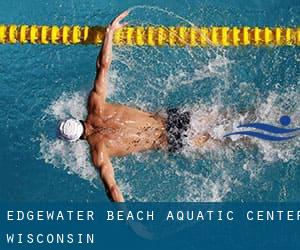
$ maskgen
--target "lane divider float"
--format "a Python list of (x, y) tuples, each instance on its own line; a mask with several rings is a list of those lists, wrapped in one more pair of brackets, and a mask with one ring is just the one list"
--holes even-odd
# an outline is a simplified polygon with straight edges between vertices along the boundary
[[(146, 27), (138, 26), (133, 27), (126, 27), (115, 32), (114, 37), (114, 44), (118, 45), (139, 46), (184, 46), (197, 47), (214, 46), (245, 46), (249, 45), (256, 46), (300, 46), (300, 27), (206, 27), (190, 27), (178, 26), (180, 27), (170, 26), (166, 27), (162, 26), (150, 26)], [(15, 44), (17, 43), (24, 44), (28, 43), (33, 44), (61, 44), (65, 45), (90, 44), (101, 44), (103, 41), (106, 27), (94, 26), (58, 26), (16, 25), (0, 25), (0, 44)]]

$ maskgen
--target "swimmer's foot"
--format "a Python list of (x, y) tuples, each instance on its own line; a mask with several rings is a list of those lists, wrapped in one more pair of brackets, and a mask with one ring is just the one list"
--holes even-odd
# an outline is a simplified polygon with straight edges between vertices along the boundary
[(200, 135), (196, 137), (193, 141), (194, 145), (197, 147), (201, 147), (211, 138), (209, 134), (207, 133)]

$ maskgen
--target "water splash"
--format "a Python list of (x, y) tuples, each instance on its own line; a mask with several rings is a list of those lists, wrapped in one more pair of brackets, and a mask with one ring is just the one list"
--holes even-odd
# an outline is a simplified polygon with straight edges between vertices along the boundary
[(41, 157), (45, 162), (54, 166), (63, 168), (69, 174), (75, 174), (84, 179), (88, 181), (95, 186), (94, 182), (98, 176), (97, 172), (91, 164), (91, 161), (89, 155), (89, 149), (87, 144), (83, 142), (79, 142), (72, 144), (68, 144), (61, 140), (49, 140), (45, 135), (41, 135), (40, 142), (40, 151)]
[[(127, 157), (112, 159), (117, 180), (127, 200), (136, 201), (215, 201), (238, 200), (269, 200), (268, 193), (273, 179), (265, 176), (267, 167), (274, 166), (280, 167), (283, 162), (287, 162), (292, 169), (300, 162), (299, 150), (300, 142), (298, 138), (292, 143), (274, 144), (254, 139), (247, 142), (240, 141), (241, 136), (234, 136), (230, 143), (225, 142), (223, 136), (242, 123), (264, 121), (272, 123), (277, 122), (279, 117), (285, 113), (289, 114), (298, 128), (300, 121), (300, 94), (297, 87), (299, 83), (286, 78), (284, 83), (279, 81), (273, 73), (285, 65), (291, 76), (295, 75), (294, 69), (285, 64), (284, 58), (295, 59), (292, 52), (280, 50), (275, 63), (272, 56), (263, 50), (240, 50), (175, 48), (122, 47), (124, 48), (114, 48), (114, 58), (109, 81), (110, 90), (109, 101), (122, 103), (155, 112), (159, 111), (163, 112), (167, 107), (181, 107), (192, 112), (192, 123), (183, 153), (180, 155), (170, 156), (162, 152), (150, 152), (135, 154)], [(65, 170), (93, 183), (98, 182), (97, 175), (89, 159), (89, 150), (85, 142), (80, 142), (71, 146), (47, 134), (40, 137), (40, 158), (52, 165)], [(73, 92), (66, 93), (52, 102), (45, 111), (44, 127), (53, 127), (58, 120), (71, 116), (83, 119), (86, 114), (86, 100), (88, 89), (85, 93)], [(212, 138), (203, 148), (196, 148), (191, 140), (195, 135), (208, 132)], [(264, 80), (262, 87), (254, 79), (262, 75)], [(180, 17), (169, 14), (175, 19), (185, 21)], [(284, 192), (287, 198), (289, 189)], [(166, 13), (159, 9), (159, 13)]]
[[(240, 175), (248, 174), (253, 181), (259, 179), (263, 168), (268, 162), (285, 161), (300, 161), (297, 151), (300, 146), (300, 139), (290, 144), (273, 144), (253, 139), (250, 143), (254, 145), (259, 149), (259, 153), (255, 153), (252, 148), (236, 139), (236, 144), (224, 144), (223, 134), (237, 124), (248, 119), (254, 115), (240, 114), (234, 111), (223, 113), (223, 105), (219, 103), (211, 105), (200, 103), (192, 107), (185, 107), (184, 109), (192, 111), (192, 127), (183, 153), (185, 157), (179, 161), (169, 156), (165, 153), (140, 153), (127, 157), (113, 160), (117, 178), (123, 192), (128, 200), (149, 201), (167, 201), (171, 200), (182, 201), (217, 201), (226, 200), (228, 195), (232, 193), (233, 186), (238, 185), (241, 189), (243, 185), (234, 171), (238, 170)], [(64, 169), (70, 173), (76, 174), (82, 178), (93, 183), (98, 178), (89, 158), (89, 149), (85, 142), (70, 144), (57, 139), (51, 140), (42, 134), (40, 142), (41, 157), (45, 162)], [(70, 114), (77, 114), (86, 107), (78, 92), (71, 95), (65, 94), (60, 98), (52, 103), (46, 111), (48, 113), (55, 111), (51, 116), (62, 118)], [(266, 118), (260, 115), (269, 104), (272, 108), (271, 113), (276, 114), (282, 107), (273, 105), (280, 96), (271, 94), (266, 102), (258, 104), (255, 115), (256, 119)], [(208, 131), (216, 141), (210, 141), (203, 147), (199, 149), (191, 142), (195, 135)], [(151, 184), (153, 180), (158, 181), (164, 179), (169, 181), (159, 185), (156, 190), (160, 193), (155, 193), (155, 188), (148, 189), (147, 180)], [(239, 162), (241, 167), (236, 166), (237, 152), (241, 148), (247, 156)], [(163, 187), (164, 192), (168, 190), (175, 192), (172, 186), (176, 183), (178, 190), (167, 198), (159, 189)], [(262, 157), (260, 162), (252, 161), (251, 157), (257, 157), (260, 153)], [(203, 172), (199, 170), (199, 166), (207, 168), (211, 166), (212, 168)], [(294, 112), (293, 116), (297, 115), (300, 111), (298, 107)], [(300, 95), (295, 95), (296, 101), (300, 101)], [(271, 119), (277, 119), (274, 114)], [(146, 175), (147, 181), (142, 177)], [(163, 167), (160, 162), (164, 162)]]

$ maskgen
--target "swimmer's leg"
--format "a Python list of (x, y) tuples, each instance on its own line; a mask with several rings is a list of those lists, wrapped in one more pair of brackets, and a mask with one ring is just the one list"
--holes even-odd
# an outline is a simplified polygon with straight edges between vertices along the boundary
[[(254, 144), (252, 140), (248, 137), (242, 137), (238, 140), (236, 141), (232, 141), (229, 137), (224, 140), (212, 137), (208, 130), (206, 133), (205, 131), (200, 134), (195, 135), (192, 139), (192, 143), (193, 143), (195, 147), (202, 147), (207, 143), (209, 142), (220, 146), (238, 146), (242, 145), (246, 146), (250, 146)], [(218, 124), (218, 119), (220, 114), (211, 114), (211, 115), (198, 118), (196, 118), (199, 127), (206, 127), (208, 123), (212, 128), (214, 124)], [(244, 112), (240, 112), (240, 114), (246, 116), (248, 121), (255, 121), (257, 118), (256, 114), (255, 109), (249, 109), (247, 110), (242, 111)], [(224, 120), (228, 119), (228, 115), (226, 111), (221, 114)]]
[(205, 146), (203, 145), (212, 137), (208, 134), (210, 133), (203, 133), (205, 134), (198, 135), (192, 140), (194, 145), (194, 146), (199, 147)]
[(245, 146), (249, 148), (254, 145), (253, 141), (251, 141), (251, 139), (247, 137), (243, 137), (236, 141), (232, 141), (232, 140), (228, 138), (229, 139), (222, 140), (211, 137), (212, 136), (208, 133), (203, 133), (205, 134), (197, 135), (192, 141), (195, 147), (200, 148), (204, 146), (207, 142), (211, 142), (215, 145), (224, 146), (238, 147)]
[[(208, 131), (204, 131), (202, 132), (197, 134), (193, 136), (192, 141), (193, 145), (196, 147), (203, 147), (207, 142), (212, 140), (215, 141), (215, 140), (210, 134)], [(207, 127), (208, 124), (215, 124), (217, 119), (216, 118), (215, 116), (211, 115), (209, 116), (205, 116), (200, 118), (196, 118), (196, 124), (199, 124), (196, 126), (203, 127)]]

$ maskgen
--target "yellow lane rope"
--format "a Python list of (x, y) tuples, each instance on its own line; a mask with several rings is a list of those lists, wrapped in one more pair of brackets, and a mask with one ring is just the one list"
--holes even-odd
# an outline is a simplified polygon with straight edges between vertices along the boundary
[[(115, 32), (114, 39), (114, 44), (119, 45), (152, 46), (189, 46), (193, 47), (198, 46), (243, 46), (247, 45), (260, 46), (300, 46), (300, 27), (206, 27), (185, 27), (181, 26), (177, 27), (152, 26), (144, 27), (138, 26), (136, 27), (127, 27)], [(62, 44), (66, 45), (85, 44), (99, 44), (103, 42), (105, 31), (105, 27), (71, 26), (48, 26), (26, 25), (0, 25), (0, 44), (14, 44), (19, 43), (23, 44), (27, 43), (36, 44)]]

